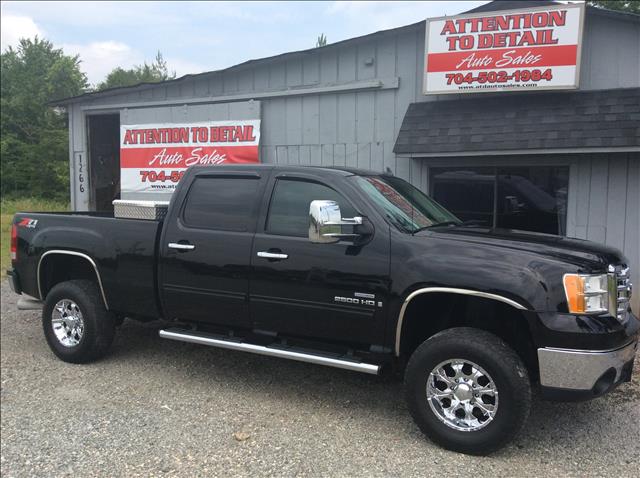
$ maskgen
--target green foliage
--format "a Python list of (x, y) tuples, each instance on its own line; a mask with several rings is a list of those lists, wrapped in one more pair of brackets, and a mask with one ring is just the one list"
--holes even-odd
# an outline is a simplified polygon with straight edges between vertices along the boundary
[(327, 42), (327, 39), (325, 35), (323, 34), (322, 34), (317, 38), (316, 47), (322, 47), (326, 46)]
[(622, 11), (631, 13), (640, 14), (640, 1), (636, 0), (591, 0), (587, 3), (593, 6), (600, 7), (612, 10)]
[(142, 83), (150, 83), (163, 81), (176, 78), (176, 72), (169, 73), (167, 64), (159, 50), (155, 59), (150, 65), (146, 63), (134, 67), (130, 69), (125, 69), (118, 67), (111, 71), (103, 82), (97, 85), (97, 89), (102, 90), (110, 88), (130, 86)]
[(61, 49), (56, 49), (50, 42), (36, 38), (32, 39), (21, 39), (16, 49), (9, 47), (1, 56), (1, 109), (0, 130), (1, 190), (2, 197), (34, 196), (62, 200), (67, 200), (69, 194), (67, 117), (63, 112), (48, 105), (53, 100), (80, 94), (88, 87), (86, 75), (80, 70), (80, 62), (78, 56), (66, 56)]

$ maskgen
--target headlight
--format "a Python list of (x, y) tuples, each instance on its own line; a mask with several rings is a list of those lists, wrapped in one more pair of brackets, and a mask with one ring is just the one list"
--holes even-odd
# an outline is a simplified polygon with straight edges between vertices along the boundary
[(595, 275), (573, 274), (565, 274), (563, 278), (564, 287), (570, 313), (587, 314), (591, 314), (608, 312), (609, 308), (609, 277), (607, 274)]

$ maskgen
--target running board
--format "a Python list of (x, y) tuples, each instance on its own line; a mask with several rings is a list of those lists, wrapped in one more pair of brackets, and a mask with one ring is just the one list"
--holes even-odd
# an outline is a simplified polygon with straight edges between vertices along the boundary
[(264, 346), (243, 342), (237, 339), (211, 335), (189, 330), (173, 328), (159, 331), (159, 335), (163, 338), (179, 341), (205, 345), (227, 349), (247, 352), (316, 364), (377, 375), (381, 366), (343, 358), (338, 358), (308, 353), (292, 347), (282, 346)]

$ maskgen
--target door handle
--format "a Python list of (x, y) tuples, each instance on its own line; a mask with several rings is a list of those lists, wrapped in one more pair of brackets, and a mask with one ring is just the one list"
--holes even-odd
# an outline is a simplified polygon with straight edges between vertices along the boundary
[(275, 260), (284, 260), (288, 258), (288, 254), (271, 252), (265, 251), (259, 251), (261, 252), (257, 252), (257, 256), (263, 258)]
[(181, 243), (176, 243), (172, 242), (168, 244), (168, 248), (183, 251), (191, 250), (195, 249), (195, 245), (191, 244)]

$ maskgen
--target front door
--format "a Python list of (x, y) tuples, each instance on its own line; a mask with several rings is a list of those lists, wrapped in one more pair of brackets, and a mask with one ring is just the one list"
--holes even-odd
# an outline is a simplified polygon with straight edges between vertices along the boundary
[(256, 217), (268, 173), (245, 172), (225, 170), (219, 173), (197, 173), (187, 192), (176, 198), (175, 210), (165, 223), (167, 229), (163, 234), (161, 246), (160, 279), (165, 313), (167, 317), (235, 327), (249, 327), (248, 298), (251, 247), (255, 229)]
[(364, 215), (364, 211), (359, 211), (338, 190), (306, 174), (302, 178), (290, 174), (280, 174), (271, 180), (272, 194), (268, 210), (257, 230), (251, 257), (253, 268), (250, 290), (250, 305), (254, 328), (290, 336), (324, 338), (342, 337), (345, 341), (364, 344), (382, 343), (389, 283), (389, 228), (378, 229), (367, 244), (356, 246), (351, 242), (324, 244), (311, 243), (308, 238), (310, 202), (314, 200), (334, 200), (340, 205), (343, 218)]

